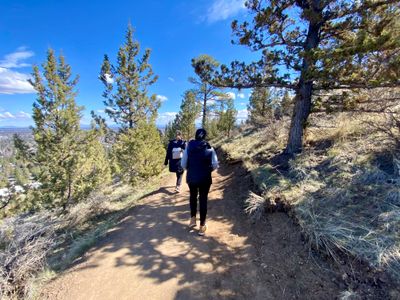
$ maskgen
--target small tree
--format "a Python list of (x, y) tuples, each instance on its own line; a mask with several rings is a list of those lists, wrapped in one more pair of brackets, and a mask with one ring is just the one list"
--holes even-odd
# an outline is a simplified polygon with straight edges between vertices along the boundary
[(164, 146), (167, 147), (169, 142), (169, 141), (174, 139), (176, 135), (176, 131), (179, 130), (178, 119), (175, 115), (175, 117), (173, 121), (169, 121), (165, 127), (164, 132)]
[(197, 118), (201, 111), (201, 106), (196, 100), (195, 93), (190, 90), (184, 93), (183, 99), (178, 113), (175, 117), (173, 121), (171, 121), (166, 125), (165, 132), (165, 140), (167, 144), (170, 139), (175, 139), (176, 131), (181, 131), (184, 139), (189, 140), (194, 137), (196, 129), (195, 122)]
[(142, 57), (138, 58), (140, 50), (140, 46), (139, 42), (133, 39), (133, 30), (130, 24), (128, 26), (125, 43), (119, 49), (117, 56), (117, 65), (116, 67), (111, 64), (107, 55), (104, 58), (100, 73), (100, 78), (106, 88), (102, 96), (105, 98), (104, 105), (106, 106), (105, 111), (112, 120), (124, 128), (134, 128), (138, 122), (145, 120), (151, 122), (155, 120), (160, 103), (155, 94), (148, 96), (148, 88), (157, 81), (158, 77), (153, 73), (152, 68), (149, 62), (151, 51), (150, 49), (146, 49)]
[(154, 124), (145, 122), (144, 121), (136, 124), (136, 128), (132, 128), (120, 133), (116, 142), (113, 146), (113, 155), (116, 159), (120, 171), (119, 175), (126, 181), (135, 184), (141, 180), (147, 179), (152, 176), (159, 174), (163, 167), (163, 163), (165, 155), (165, 150), (162, 144), (159, 132)]
[(217, 126), (219, 131), (222, 132), (230, 138), (231, 132), (235, 126), (236, 120), (237, 111), (234, 106), (234, 102), (232, 98), (229, 99), (220, 101), (220, 107), (219, 112), (218, 125)]
[(270, 122), (274, 117), (274, 110), (272, 105), (275, 100), (276, 95), (274, 95), (270, 88), (260, 87), (258, 88), (254, 88), (252, 93), (249, 99), (249, 104), (247, 108), (249, 115), (249, 119), (248, 117), (250, 123), (256, 126), (263, 126)]
[(183, 98), (178, 115), (179, 123), (179, 127), (183, 135), (184, 139), (189, 140), (194, 137), (196, 129), (195, 122), (201, 110), (201, 105), (195, 101), (197, 100), (193, 91), (186, 91)]
[[(262, 52), (262, 58), (257, 62), (246, 64), (238, 61), (232, 62), (230, 67), (222, 65), (219, 71), (206, 61), (197, 60), (194, 65), (195, 71), (205, 81), (220, 87), (250, 88), (255, 87), (272, 87), (292, 89), (295, 93), (294, 105), (286, 152), (292, 154), (301, 151), (303, 134), (313, 104), (312, 99), (315, 92), (321, 91), (367, 89), (399, 86), (399, 57), (400, 41), (398, 28), (399, 0), (324, 1), (292, 0), (285, 1), (279, 0), (264, 1), (248, 0), (246, 6), (254, 16), (252, 23), (246, 22), (239, 24), (236, 20), (231, 24), (239, 44), (246, 45), (252, 50)], [(346, 92), (342, 96), (334, 95), (337, 99), (345, 97)]]
[(72, 77), (71, 67), (66, 63), (64, 57), (60, 56), (57, 63), (54, 51), (50, 49), (47, 54), (47, 59), (43, 66), (44, 80), (39, 69), (36, 65), (33, 70), (33, 79), (29, 81), (37, 92), (37, 99), (34, 104), (33, 115), (35, 125), (32, 129), (37, 148), (35, 153), (26, 154), (27, 147), (17, 139), (15, 145), (21, 153), (21, 157), (29, 158), (34, 164), (40, 168), (39, 180), (42, 184), (41, 193), (50, 205), (61, 205), (65, 207), (68, 203), (79, 200), (94, 188), (109, 178), (107, 165), (99, 167), (99, 162), (104, 156), (104, 150), (92, 133), (85, 133), (80, 130), (81, 107), (77, 106), (75, 99), (76, 93), (75, 89), (78, 79)]

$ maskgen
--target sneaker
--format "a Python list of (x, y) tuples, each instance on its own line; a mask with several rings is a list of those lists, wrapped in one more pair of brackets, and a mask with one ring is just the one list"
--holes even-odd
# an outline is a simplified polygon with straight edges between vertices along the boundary
[(196, 219), (196, 217), (193, 217), (190, 219), (189, 228), (193, 228), (197, 226)]
[(199, 232), (197, 233), (201, 236), (204, 236), (207, 229), (207, 225), (203, 225), (205, 226), (200, 226)]
[(180, 187), (181, 186), (176, 186), (175, 192), (176, 191), (178, 193), (180, 193), (181, 192)]

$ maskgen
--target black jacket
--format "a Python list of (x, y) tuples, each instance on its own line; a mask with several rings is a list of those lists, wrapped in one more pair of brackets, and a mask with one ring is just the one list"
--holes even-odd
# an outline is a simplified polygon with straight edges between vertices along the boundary
[(169, 171), (172, 172), (183, 172), (183, 168), (181, 166), (181, 159), (172, 159), (172, 149), (174, 148), (178, 148), (178, 147), (182, 149), (182, 152), (186, 147), (186, 141), (180, 140), (171, 140), (168, 145), (166, 156), (164, 164), (167, 165), (169, 162)]
[(212, 149), (210, 145), (205, 141), (191, 140), (188, 145), (187, 172), (187, 184), (212, 184), (212, 178), (211, 173), (213, 169), (212, 166)]

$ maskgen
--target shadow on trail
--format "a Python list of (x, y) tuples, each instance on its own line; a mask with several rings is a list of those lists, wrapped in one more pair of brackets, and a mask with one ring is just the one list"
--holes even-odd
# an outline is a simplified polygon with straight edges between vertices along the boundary
[[(164, 187), (146, 196), (145, 203), (137, 206), (101, 241), (91, 251), (96, 251), (96, 255), (93, 259), (83, 258), (86, 263), (78, 265), (73, 271), (78, 273), (86, 269), (100, 268), (104, 258), (113, 255), (113, 268), (130, 268), (139, 274), (139, 278), (150, 278), (156, 285), (173, 281), (177, 282), (179, 289), (175, 294), (176, 299), (320, 299), (322, 290), (325, 298), (330, 298), (332, 290), (326, 291), (323, 283), (324, 279), (316, 270), (306, 271), (306, 276), (295, 278), (299, 274), (304, 272), (298, 262), (299, 257), (289, 258), (304, 248), (291, 248), (289, 244), (301, 241), (299, 235), (291, 233), (291, 224), (286, 215), (278, 215), (273, 219), (253, 226), (249, 218), (243, 214), (243, 202), (248, 193), (250, 179), (244, 170), (236, 166), (223, 166), (218, 172), (218, 177), (214, 180), (208, 206), (209, 211), (208, 216), (210, 229), (205, 237), (198, 237), (197, 231), (189, 232), (187, 226), (189, 214), (188, 193), (176, 194)], [(133, 280), (130, 284), (138, 289), (147, 288)], [(315, 281), (319, 291), (307, 285), (306, 281)], [(286, 222), (283, 227), (273, 229), (273, 226), (282, 226), (281, 222)], [(301, 257), (302, 261), (307, 258)]]
[(176, 193), (171, 191), (170, 189), (173, 188), (175, 188), (175, 186), (167, 186), (165, 187), (161, 187), (157, 190), (153, 191), (142, 196), (137, 200), (139, 200), (159, 194), (171, 195), (175, 195)]

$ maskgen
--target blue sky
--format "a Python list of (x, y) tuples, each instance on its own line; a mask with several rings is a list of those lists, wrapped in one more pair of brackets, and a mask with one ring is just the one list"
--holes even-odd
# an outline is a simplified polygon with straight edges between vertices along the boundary
[[(247, 61), (257, 58), (257, 53), (251, 53), (246, 47), (231, 44), (232, 35), (230, 25), (233, 19), (242, 19), (248, 17), (242, 0), (208, 0), (120, 1), (102, 1), (2, 0), (0, 4), (1, 17), (0, 26), (0, 126), (25, 126), (34, 124), (30, 116), (35, 98), (35, 93), (26, 81), (34, 64), (40, 64), (44, 61), (47, 49), (51, 46), (58, 54), (62, 51), (74, 74), (79, 74), (80, 78), (78, 86), (79, 94), (76, 101), (85, 108), (82, 124), (90, 123), (90, 110), (100, 111), (104, 110), (102, 94), (103, 88), (98, 76), (104, 53), (108, 54), (114, 62), (118, 48), (123, 43), (128, 21), (135, 29), (134, 38), (140, 42), (142, 48), (152, 48), (151, 62), (154, 71), (159, 77), (158, 82), (151, 87), (150, 91), (160, 96), (163, 102), (159, 112), (158, 124), (163, 125), (172, 118), (179, 109), (183, 92), (192, 87), (187, 78), (194, 75), (190, 62), (192, 58), (205, 53), (213, 56), (222, 63), (228, 63), (235, 59)], [(240, 118), (245, 118), (249, 91), (225, 90), (234, 94), (235, 102)]]

